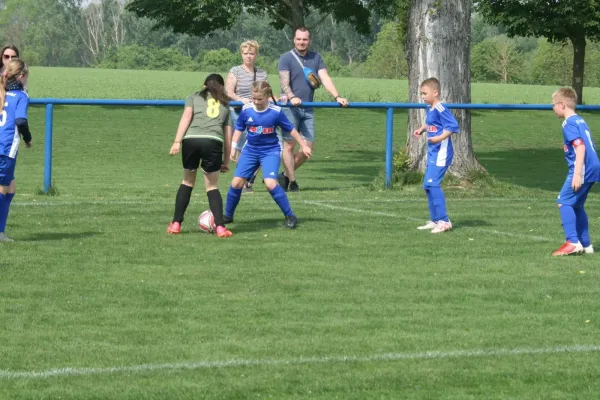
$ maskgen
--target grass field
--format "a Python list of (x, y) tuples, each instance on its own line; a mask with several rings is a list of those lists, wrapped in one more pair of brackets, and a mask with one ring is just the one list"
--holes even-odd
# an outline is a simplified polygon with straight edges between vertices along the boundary
[[(148, 71), (91, 69), (33, 67), (30, 76), (30, 93), (32, 97), (85, 98), (154, 99), (183, 99), (200, 87), (208, 72)], [(472, 103), (486, 103), (549, 104), (551, 95), (556, 88), (547, 86), (479, 83), (473, 83), (472, 88)], [(404, 80), (364, 79), (336, 77), (334, 81), (339, 91), (351, 101), (391, 101), (406, 102), (408, 98), (408, 82)], [(600, 88), (585, 87), (584, 100), (586, 104), (600, 104)], [(331, 101), (330, 97), (325, 90), (318, 90), (316, 96), (316, 101)], [(278, 76), (270, 74), (269, 79), (278, 93), (279, 87)], [(228, 71), (221, 71), (224, 76)]]
[[(394, 191), (372, 190), (370, 185), (383, 169), (385, 114), (373, 110), (317, 110), (318, 140), (314, 158), (297, 174), (302, 191), (289, 196), (300, 223), (298, 230), (284, 230), (282, 215), (263, 188), (242, 197), (230, 240), (199, 233), (194, 220), (208, 205), (200, 187), (194, 193), (181, 236), (166, 235), (181, 174), (180, 161), (167, 155), (180, 114), (180, 109), (58, 106), (55, 111), (54, 178), (59, 197), (37, 195), (43, 176), (43, 108), (32, 107), (29, 114), (36, 147), (21, 150), (17, 170), (18, 191), (6, 231), (18, 241), (2, 247), (0, 298), (0, 399), (593, 399), (600, 392), (599, 273), (597, 255), (557, 259), (549, 255), (564, 239), (554, 200), (566, 173), (559, 122), (550, 112), (475, 112), (472, 119), (475, 153), (498, 183), (478, 189), (447, 188), (448, 208), (456, 230), (440, 237), (414, 229), (428, 217), (425, 196), (417, 185)], [(600, 197), (596, 188), (588, 202), (592, 238), (600, 238)], [(396, 144), (402, 145), (407, 114), (398, 111), (395, 118)], [(600, 115), (584, 114), (593, 132), (600, 132)], [(127, 97), (121, 85), (112, 96), (88, 91), (82, 97)], [(222, 176), (221, 188), (224, 195), (232, 174)], [(32, 75), (32, 95), (38, 89)]]

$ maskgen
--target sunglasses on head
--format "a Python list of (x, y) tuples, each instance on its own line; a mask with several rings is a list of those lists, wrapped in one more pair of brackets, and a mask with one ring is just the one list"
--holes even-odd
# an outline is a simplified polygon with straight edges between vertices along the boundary
[(10, 59), (17, 58), (19, 57), (15, 55), (11, 55), (5, 54), (3, 55), (3, 59)]

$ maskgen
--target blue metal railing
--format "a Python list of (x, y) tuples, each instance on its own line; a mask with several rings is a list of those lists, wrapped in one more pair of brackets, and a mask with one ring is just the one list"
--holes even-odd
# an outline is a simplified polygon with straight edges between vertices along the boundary
[[(92, 105), (115, 106), (171, 106), (184, 107), (184, 101), (180, 100), (131, 100), (109, 99), (65, 99), (39, 98), (30, 100), (30, 104), (39, 105), (45, 105), (46, 115), (44, 169), (44, 192), (47, 193), (51, 189), (52, 171), (53, 112), (53, 105)], [(393, 117), (394, 109), (403, 109), (426, 108), (424, 103), (384, 103), (362, 102), (353, 102), (348, 105), (349, 108), (386, 109), (386, 145), (385, 168), (385, 182), (386, 188), (390, 188), (392, 184), (393, 162)], [(448, 108), (455, 109), (507, 110), (551, 110), (553, 106), (545, 104), (457, 104), (445, 104)], [(342, 107), (336, 102), (309, 102), (301, 104), (303, 107), (326, 108), (338, 108)], [(577, 107), (578, 110), (587, 111), (600, 111), (600, 105), (583, 105)], [(232, 106), (241, 105), (241, 102), (231, 102)]]

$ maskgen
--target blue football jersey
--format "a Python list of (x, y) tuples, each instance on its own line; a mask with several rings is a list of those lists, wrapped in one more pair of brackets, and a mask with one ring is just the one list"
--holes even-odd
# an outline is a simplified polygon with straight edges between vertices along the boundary
[(600, 161), (588, 126), (584, 119), (575, 114), (565, 119), (562, 125), (564, 142), (564, 148), (565, 156), (569, 170), (569, 175), (572, 176), (574, 172), (576, 155), (575, 152), (575, 147), (582, 144), (584, 145), (586, 150), (582, 172), (583, 183), (588, 182), (596, 182), (600, 181)]
[[(455, 133), (459, 133), (459, 126), (453, 114), (440, 102), (435, 105), (427, 108), (426, 124), (427, 126), (427, 138), (435, 137), (442, 135), (443, 131), (449, 131)], [(453, 148), (451, 136), (439, 143), (432, 143), (428, 141), (428, 146), (427, 163), (441, 167), (451, 166), (453, 158)]]
[(0, 154), (12, 158), (16, 158), (20, 141), (20, 136), (16, 124), (16, 119), (21, 118), (27, 119), (27, 111), (29, 103), (29, 97), (24, 91), (18, 90), (11, 90), (6, 92), (6, 97), (3, 110), (0, 114)]
[(280, 147), (279, 137), (276, 129), (278, 126), (287, 131), (294, 130), (294, 126), (285, 115), (281, 107), (271, 104), (264, 110), (258, 111), (253, 104), (248, 104), (243, 106), (242, 110), (236, 123), (235, 129), (242, 132), (247, 129), (247, 142), (246, 146), (256, 149), (271, 149), (275, 147)]

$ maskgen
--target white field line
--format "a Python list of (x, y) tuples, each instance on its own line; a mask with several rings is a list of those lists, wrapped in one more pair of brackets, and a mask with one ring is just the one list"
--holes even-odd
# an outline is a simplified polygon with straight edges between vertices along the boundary
[[(136, 199), (134, 200), (78, 200), (56, 201), (14, 201), (11, 206), (36, 206), (40, 207), (51, 206), (96, 205), (155, 205), (172, 204), (174, 200), (169, 200), (165, 199), (160, 201), (152, 200), (142, 200)], [(299, 202), (306, 204), (313, 202), (340, 203), (344, 204), (357, 203), (411, 203), (424, 201), (425, 197), (386, 199), (366, 199), (362, 198), (348, 199), (325, 199), (299, 200)], [(451, 198), (447, 199), (447, 203), (460, 202), (530, 202), (538, 207), (540, 203), (540, 198), (514, 198), (490, 197), (488, 198)], [(250, 195), (242, 197), (242, 202), (246, 203), (250, 203), (266, 201), (271, 201), (270, 196)], [(555, 204), (555, 199), (552, 197), (543, 202), (551, 206)], [(207, 200), (203, 198), (201, 199), (192, 199), (190, 203), (203, 203)], [(597, 199), (588, 198), (589, 202)], [(292, 205), (296, 200), (291, 198)]]
[[(10, 205), (15, 206), (38, 206), (42, 207), (51, 206), (94, 205), (153, 205), (172, 204), (173, 200), (168, 199), (160, 200), (118, 200), (77, 200), (55, 201), (15, 201)], [(411, 203), (425, 201), (423, 196), (418, 198), (386, 199), (322, 199), (298, 200), (290, 199), (292, 203), (297, 202), (305, 204), (313, 201), (322, 202), (347, 204), (354, 203)], [(455, 202), (520, 202), (524, 201), (539, 202), (539, 199), (527, 198), (477, 198), (453, 199), (451, 198), (446, 201), (450, 203)], [(253, 196), (243, 197), (242, 202), (247, 203), (252, 203), (266, 201), (271, 201), (270, 197)], [(192, 199), (190, 203), (203, 203), (207, 201), (204, 199)], [(554, 200), (550, 200), (548, 204), (554, 204)]]
[(304, 357), (285, 359), (239, 359), (189, 362), (106, 367), (100, 368), (87, 368), (67, 367), (36, 371), (22, 371), (0, 370), (0, 380), (34, 379), (45, 379), (53, 377), (64, 377), (98, 375), (143, 373), (157, 371), (211, 369), (231, 367), (248, 367), (283, 366), (311, 364), (360, 363), (408, 360), (451, 359), (463, 358), (502, 357), (528, 355), (550, 355), (580, 353), (593, 353), (600, 351), (600, 345), (574, 345), (543, 348), (490, 349), (457, 350), (453, 351), (432, 351), (412, 353), (388, 353), (362, 356), (344, 355), (317, 357)]
[[(424, 222), (424, 218), (418, 218), (410, 216), (394, 214), (396, 213), (383, 212), (346, 207), (339, 206), (317, 201), (307, 201), (304, 203), (312, 205), (331, 209), (357, 213), (391, 217), (394, 218), (404, 219), (410, 221), (415, 221)], [(463, 228), (502, 236), (506, 236), (541, 241), (550, 241), (550, 239), (540, 236), (528, 235), (516, 233), (500, 231), (492, 229), (473, 227), (470, 226)]]

